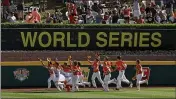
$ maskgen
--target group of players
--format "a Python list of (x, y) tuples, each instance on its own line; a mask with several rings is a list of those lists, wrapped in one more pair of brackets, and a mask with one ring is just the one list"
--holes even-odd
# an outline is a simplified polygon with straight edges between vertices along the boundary
[[(84, 75), (82, 73), (81, 66), (80, 62), (76, 61), (77, 60), (72, 61), (72, 57), (70, 56), (69, 55), (68, 62), (70, 64), (65, 63), (62, 65), (57, 62), (57, 58), (53, 63), (50, 58), (47, 58), (48, 63), (46, 66), (43, 62), (42, 59), (39, 59), (43, 66), (48, 69), (50, 76), (48, 80), (48, 88), (51, 88), (51, 81), (53, 81), (57, 89), (60, 91), (64, 90), (64, 89), (69, 92), (69, 91), (76, 92), (74, 91), (79, 91), (79, 86), (81, 86), (85, 87), (86, 85), (90, 87), (91, 87), (91, 83), (90, 82), (86, 82), (82, 79), (84, 79)], [(91, 66), (93, 69), (93, 73), (91, 78), (92, 84), (94, 88), (98, 88), (97, 87), (95, 80), (97, 78), (101, 84), (103, 88), (104, 91), (108, 92), (109, 90), (109, 89), (108, 85), (112, 83), (116, 84), (116, 90), (120, 90), (122, 88), (121, 83), (122, 82), (129, 84), (129, 87), (133, 88), (133, 83), (128, 80), (125, 76), (125, 71), (127, 67), (127, 64), (125, 64), (121, 57), (122, 56), (118, 56), (115, 65), (116, 68), (114, 69), (113, 70), (111, 66), (113, 65), (111, 61), (109, 61), (108, 57), (105, 57), (103, 62), (101, 64), (100, 57), (97, 53), (95, 56), (95, 60), (94, 61), (90, 61), (91, 56), (90, 58), (89, 56), (87, 60), (91, 65)], [(140, 59), (136, 60), (136, 75), (131, 79), (133, 80), (137, 80), (136, 83), (137, 89), (140, 90), (140, 84), (146, 83), (147, 84), (148, 84), (148, 80), (142, 80), (143, 75), (142, 68), (141, 64), (140, 63)], [(111, 72), (113, 72), (115, 71), (119, 72), (117, 79), (111, 79)], [(103, 70), (104, 80), (102, 80), (99, 68), (99, 66), (103, 66)]]

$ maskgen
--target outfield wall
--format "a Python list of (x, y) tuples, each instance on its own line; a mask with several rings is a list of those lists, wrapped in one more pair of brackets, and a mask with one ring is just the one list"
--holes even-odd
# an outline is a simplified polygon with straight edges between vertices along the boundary
[[(13, 87), (47, 87), (47, 80), (49, 76), (47, 69), (46, 69), (40, 65), (40, 62), (2, 62), (2, 68), (1, 66), (2, 72), (2, 79), (1, 77), (2, 84), (2, 88)], [(144, 67), (148, 67), (151, 69), (149, 83), (150, 86), (156, 85), (157, 86), (161, 85), (162, 86), (172, 86), (176, 84), (176, 77), (175, 73), (176, 69), (175, 61), (152, 61), (144, 61), (143, 64)], [(131, 80), (135, 73), (134, 64), (136, 62), (132, 61), (127, 61), (128, 67), (125, 73), (127, 79)], [(92, 69), (88, 63), (83, 61), (80, 63), (84, 64), (82, 67), (83, 71), (85, 75), (85, 80), (91, 81)], [(19, 74), (14, 75), (15, 71), (22, 69), (21, 70), (27, 69), (25, 70), (28, 71), (30, 72), (25, 72), (24, 70), (23, 74), (22, 72), (18, 75)], [(116, 77), (118, 76), (118, 72), (112, 72), (112, 78)], [(26, 80), (20, 81), (20, 77), (24, 77), (25, 73), (27, 76)], [(102, 70), (101, 66), (100, 69), (101, 70)], [(26, 74), (29, 73), (28, 75)], [(152, 65), (149, 65), (150, 64)], [(23, 75), (20, 75), (21, 74)], [(103, 76), (102, 77), (103, 79)], [(113, 87), (113, 84), (112, 85)]]
[[(119, 51), (123, 50), (127, 51), (146, 50), (176, 50), (176, 45), (175, 41), (176, 33), (176, 24), (169, 24), (161, 25), (157, 24), (133, 25), (102, 25), (98, 24), (76, 25), (68, 24), (70, 25), (48, 24), (2, 24), (1, 27), (2, 27), (1, 34), (2, 38), (1, 39), (2, 51), (33, 51), (37, 50), (44, 51), (68, 51), (89, 50), (93, 51), (98, 50), (106, 50)], [(48, 73), (46, 69), (42, 67), (40, 63), (36, 61), (37, 59), (33, 62), (29, 61), (25, 62), (20, 56), (22, 62), (12, 62), (13, 60), (6, 60), (5, 62), (1, 62), (2, 70), (2, 87), (38, 87), (47, 86)], [(166, 62), (168, 61), (154, 61), (155, 62), (149, 61), (142, 63), (145, 66), (150, 67), (151, 73), (149, 85), (176, 85), (176, 73), (175, 75), (176, 67), (176, 62), (174, 61)], [(127, 79), (131, 79), (135, 72), (134, 68), (135, 62), (133, 59), (133, 62), (126, 63), (130, 66), (129, 67), (126, 72)], [(91, 70), (87, 63), (82, 62), (83, 66), (85, 70), (86, 74), (90, 71), (89, 75), (87, 79), (90, 81)], [(112, 73), (112, 77), (118, 76), (118, 73)], [(78, 57), (77, 55), (72, 57)], [(46, 58), (45, 56), (41, 58)]]

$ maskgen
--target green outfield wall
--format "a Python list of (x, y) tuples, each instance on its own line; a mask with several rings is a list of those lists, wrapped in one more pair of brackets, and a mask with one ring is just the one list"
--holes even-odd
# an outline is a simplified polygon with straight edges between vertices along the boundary
[[(47, 87), (47, 80), (49, 77), (48, 70), (41, 66), (2, 66), (1, 68), (2, 72), (1, 73), (2, 77), (1, 80), (2, 88), (13, 87)], [(172, 86), (176, 84), (176, 74), (175, 76), (176, 66), (174, 65), (146, 65), (143, 67), (149, 67), (151, 70), (150, 74), (149, 85), (154, 85)], [(86, 66), (82, 66), (85, 76), (85, 80), (91, 81), (92, 69), (88, 65)], [(134, 66), (130, 65), (127, 69), (125, 73), (127, 79), (132, 80), (130, 79), (134, 76), (135, 72)], [(118, 72), (112, 72), (112, 78), (114, 78), (118, 76)], [(23, 77), (24, 79), (24, 75), (27, 75), (27, 78), (22, 80)], [(23, 72), (19, 73), (20, 70), (24, 70)], [(14, 73), (18, 71), (18, 73), (16, 74)], [(21, 80), (20, 78), (21, 76)], [(101, 68), (100, 69), (101, 71)], [(103, 76), (102, 77), (103, 79)], [(112, 85), (113, 87), (113, 84)]]

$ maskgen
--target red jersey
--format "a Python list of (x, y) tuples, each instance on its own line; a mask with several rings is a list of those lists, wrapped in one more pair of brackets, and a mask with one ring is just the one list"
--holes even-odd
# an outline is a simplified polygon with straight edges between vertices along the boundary
[(54, 71), (51, 66), (50, 68), (49, 66), (48, 71), (50, 75), (54, 74)]
[(78, 69), (79, 70), (77, 66), (72, 66), (73, 75), (79, 75)]
[(77, 67), (80, 71), (79, 70), (78, 75), (82, 75), (82, 71), (80, 67), (81, 66), (77, 66)]
[(63, 67), (63, 71), (66, 72), (71, 72), (71, 69), (68, 65), (67, 67)]
[(93, 72), (98, 72), (99, 70), (99, 66), (98, 62), (94, 62), (93, 65)]
[(137, 24), (144, 24), (145, 20), (144, 22), (144, 19), (138, 19), (137, 22)]
[(110, 70), (111, 69), (107, 66), (103, 66), (103, 72), (105, 75), (109, 74)]
[(111, 67), (112, 66), (112, 62), (108, 61), (105, 61), (105, 64), (109, 67)]
[(136, 70), (137, 74), (142, 74), (142, 67), (139, 63), (137, 66), (136, 64)]
[(124, 16), (126, 17), (130, 17), (130, 9), (124, 9), (123, 13), (124, 11)]
[(126, 64), (121, 60), (120, 60), (116, 62), (116, 64), (118, 71), (125, 70), (124, 64)]

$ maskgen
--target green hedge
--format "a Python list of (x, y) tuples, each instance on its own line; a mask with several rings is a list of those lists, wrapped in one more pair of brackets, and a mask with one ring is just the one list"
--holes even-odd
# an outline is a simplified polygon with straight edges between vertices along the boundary
[(78, 24), (80, 25), (70, 24), (9, 24), (5, 23), (7, 24), (1, 24), (1, 28), (142, 28), (157, 29), (176, 29), (176, 24), (122, 24), (124, 25), (120, 24), (121, 25), (117, 24), (109, 24), (111, 25), (103, 24), (80, 24), (82, 25)]

